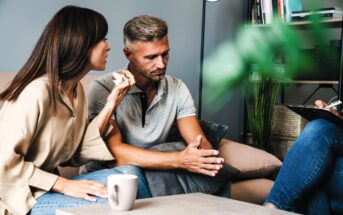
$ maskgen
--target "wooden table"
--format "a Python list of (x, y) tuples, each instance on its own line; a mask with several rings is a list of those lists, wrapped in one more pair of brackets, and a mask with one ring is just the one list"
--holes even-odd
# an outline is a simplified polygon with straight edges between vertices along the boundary
[(236, 215), (241, 214), (264, 215), (280, 215), (295, 214), (293, 213), (281, 210), (265, 208), (265, 207), (253, 204), (230, 199), (215, 196), (201, 193), (195, 193), (189, 194), (168, 196), (152, 198), (148, 199), (136, 200), (133, 210), (121, 212), (111, 210), (108, 204), (85, 206), (76, 208), (62, 209), (57, 210), (57, 215), (75, 215), (79, 214), (86, 215), (126, 215), (193, 215), (197, 214), (216, 215)]

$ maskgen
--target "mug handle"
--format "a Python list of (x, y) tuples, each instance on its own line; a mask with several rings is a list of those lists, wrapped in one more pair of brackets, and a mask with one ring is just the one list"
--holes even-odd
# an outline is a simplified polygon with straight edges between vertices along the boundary
[(115, 203), (116, 206), (120, 205), (119, 204), (119, 197), (118, 193), (119, 191), (119, 187), (116, 183), (113, 188), (114, 188), (114, 192), (111, 193), (111, 198)]

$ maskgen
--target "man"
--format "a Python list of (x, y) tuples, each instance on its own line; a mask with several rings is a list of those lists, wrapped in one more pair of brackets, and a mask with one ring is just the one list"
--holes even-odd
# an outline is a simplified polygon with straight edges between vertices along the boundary
[[(118, 106), (112, 120), (113, 130), (106, 139), (110, 150), (115, 157), (115, 165), (123, 172), (130, 173), (140, 171), (135, 167), (160, 170), (181, 169), (214, 177), (223, 166), (224, 159), (218, 156), (219, 152), (213, 149), (211, 144), (206, 138), (197, 119), (193, 100), (189, 91), (185, 84), (181, 81), (165, 74), (169, 58), (168, 28), (166, 22), (158, 18), (144, 15), (135, 17), (126, 23), (124, 27), (124, 53), (128, 61), (127, 70), (131, 72), (136, 83), (131, 89)], [(118, 80), (113, 81), (113, 75), (109, 74), (92, 83), (89, 93), (89, 109), (90, 119), (94, 118), (104, 106), (107, 96)], [(181, 152), (160, 152), (147, 149), (155, 145), (165, 142), (175, 119), (180, 133), (188, 146)], [(91, 164), (87, 165), (88, 171), (100, 168), (108, 168), (109, 166), (103, 163)], [(132, 78), (120, 72), (124, 80), (128, 81)]]

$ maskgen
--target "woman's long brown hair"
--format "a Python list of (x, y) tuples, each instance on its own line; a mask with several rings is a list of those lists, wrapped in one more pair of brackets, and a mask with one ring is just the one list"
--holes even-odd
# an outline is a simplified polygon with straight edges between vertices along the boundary
[(108, 25), (104, 16), (94, 10), (73, 6), (66, 6), (57, 12), (47, 25), (34, 48), (28, 60), (16, 75), (8, 87), (4, 91), (0, 93), (0, 100), (15, 101), (26, 86), (32, 81), (46, 74), (49, 76), (49, 93), (52, 98), (52, 103), (53, 111), (56, 112), (56, 105), (58, 97), (58, 84), (60, 80), (67, 80), (81, 75), (87, 64), (89, 59), (88, 55), (90, 49), (94, 46), (106, 36), (108, 29)]

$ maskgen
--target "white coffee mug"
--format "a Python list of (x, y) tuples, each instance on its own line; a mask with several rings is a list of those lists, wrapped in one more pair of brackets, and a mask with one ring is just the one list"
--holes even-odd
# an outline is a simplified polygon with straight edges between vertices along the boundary
[(113, 210), (122, 211), (124, 211), (132, 209), (136, 198), (137, 193), (138, 179), (136, 175), (124, 174), (114, 174), (108, 176), (107, 180), (108, 198), (110, 206)]

